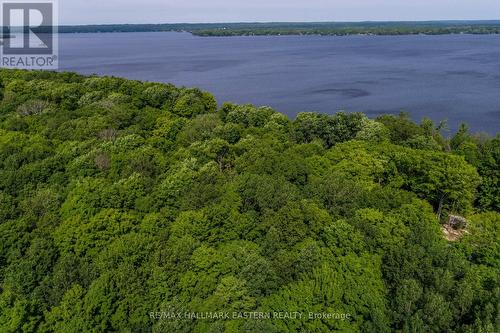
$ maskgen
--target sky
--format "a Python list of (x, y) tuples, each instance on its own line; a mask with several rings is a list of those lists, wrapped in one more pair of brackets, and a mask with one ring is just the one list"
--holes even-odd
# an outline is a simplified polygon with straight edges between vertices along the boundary
[(500, 19), (500, 0), (337, 0), (250, 0), (244, 1), (232, 0), (59, 0), (60, 16), (60, 24), (103, 24), (126, 23), (187, 23), (238, 22), (329, 21), (391, 21), (424, 20), (479, 20)]

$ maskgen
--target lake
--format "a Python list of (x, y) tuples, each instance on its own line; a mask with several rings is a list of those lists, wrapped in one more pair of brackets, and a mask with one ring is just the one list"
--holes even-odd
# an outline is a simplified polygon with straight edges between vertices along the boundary
[(351, 112), (360, 111), (372, 117), (385, 113), (398, 113), (404, 109), (416, 120), (428, 117), (436, 121), (447, 120), (451, 130), (455, 130), (461, 122), (467, 122), (472, 130), (497, 133), (500, 122), (500, 35), (384, 36), (271, 36), (249, 37), (196, 37), (188, 33), (156, 32), (152, 33), (67, 34), (60, 34), (60, 69), (87, 74), (111, 75), (140, 80), (156, 81), (201, 88), (214, 94), (220, 102), (228, 101), (270, 106), (292, 117), (302, 111), (316, 111), (330, 114), (342, 110)]

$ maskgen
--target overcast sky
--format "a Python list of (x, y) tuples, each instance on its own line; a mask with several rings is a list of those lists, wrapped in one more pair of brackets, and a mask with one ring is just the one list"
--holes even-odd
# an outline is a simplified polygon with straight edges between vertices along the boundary
[(300, 21), (350, 21), (379, 20), (411, 20), (500, 19), (500, 0), (249, 0), (245, 1), (233, 0), (59, 0), (60, 6), (60, 24), (146, 23), (220, 22), (239, 22)]

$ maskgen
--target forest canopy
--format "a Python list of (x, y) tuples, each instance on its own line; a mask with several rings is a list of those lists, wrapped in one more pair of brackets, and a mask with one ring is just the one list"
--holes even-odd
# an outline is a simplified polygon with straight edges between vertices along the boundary
[[(201, 90), (164, 84), (66, 73), (0, 70), (0, 332), (483, 332), (499, 332), (500, 220), (499, 166), (500, 162), (500, 137), (471, 134), (465, 125), (449, 137), (442, 136), (442, 126), (426, 119), (417, 124), (406, 115), (385, 115), (373, 120), (360, 113), (301, 113), (292, 120), (268, 107), (227, 103), (220, 106), (212, 95)], [(228, 312), (231, 318), (169, 318), (165, 314)], [(246, 313), (303, 313), (302, 317), (253, 318)]]

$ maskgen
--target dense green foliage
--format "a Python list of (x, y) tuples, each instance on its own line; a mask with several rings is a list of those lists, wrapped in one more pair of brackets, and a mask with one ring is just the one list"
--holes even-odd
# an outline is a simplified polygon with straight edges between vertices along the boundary
[(500, 21), (430, 21), (428, 22), (327, 22), (295, 23), (291, 22), (271, 23), (216, 23), (194, 24), (143, 24), (109, 25), (61, 26), (58, 30), (63, 33), (113, 32), (150, 32), (173, 31), (187, 31), (199, 36), (283, 35), (332, 35), (337, 36), (363, 34), (390, 35), (429, 34), (427, 35), (468, 33), (472, 34), (500, 34)]
[[(361, 114), (323, 115), (303, 112), (293, 121), (269, 108), (228, 104), (219, 108), (213, 96), (199, 90), (113, 78), (85, 77), (74, 74), (0, 70), (0, 332), (407, 332), (499, 332), (499, 175), (500, 139), (471, 135), (464, 126), (450, 141), (441, 136), (439, 127), (426, 120), (417, 125), (404, 116), (384, 116), (372, 121)], [(349, 314), (348, 318), (245, 319), (241, 318), (195, 320), (158, 318), (150, 313), (159, 312), (289, 312)], [(451, 213), (468, 217), (467, 233), (457, 242), (448, 242), (443, 236), (440, 223)]]

